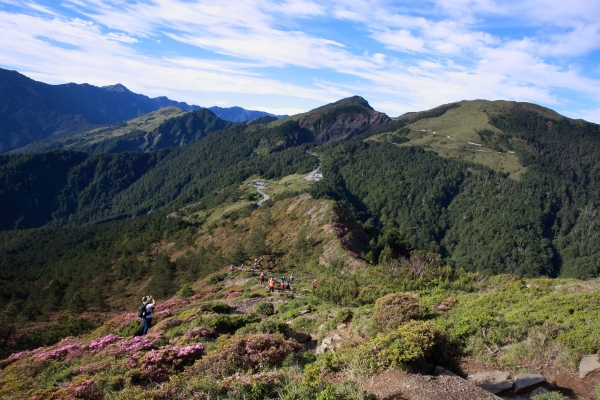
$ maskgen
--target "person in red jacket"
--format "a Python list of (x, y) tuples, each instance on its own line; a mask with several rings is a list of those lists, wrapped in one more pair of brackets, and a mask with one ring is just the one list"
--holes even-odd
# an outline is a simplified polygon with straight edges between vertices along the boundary
[(317, 288), (317, 281), (315, 278), (312, 282), (313, 290)]

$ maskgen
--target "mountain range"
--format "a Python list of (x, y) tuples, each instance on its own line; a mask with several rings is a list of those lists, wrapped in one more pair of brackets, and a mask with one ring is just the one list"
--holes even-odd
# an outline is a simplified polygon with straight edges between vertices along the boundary
[[(187, 111), (200, 110), (199, 106), (171, 100), (164, 96), (153, 98), (132, 92), (120, 84), (98, 87), (92, 85), (71, 83), (58, 85), (51, 85), (33, 80), (15, 71), (0, 69), (0, 153), (7, 152), (44, 139), (63, 137), (99, 126), (117, 123), (141, 116), (165, 107), (177, 107)], [(225, 120), (239, 122), (272, 115), (265, 112), (248, 110), (238, 107), (226, 108), (212, 107), (211, 110)]]
[[(16, 296), (23, 299), (23, 307), (38, 307), (39, 302), (27, 293), (55, 281), (61, 284), (46, 302), (59, 308), (74, 286), (69, 280), (74, 268), (91, 268), (91, 262), (107, 274), (105, 289), (112, 293), (120, 282), (109, 273), (115, 263), (139, 260), (144, 246), (180, 231), (193, 232), (228, 223), (240, 212), (251, 212), (258, 197), (252, 180), (272, 182), (265, 192), (272, 198), (265, 205), (308, 193), (315, 199), (333, 200), (364, 230), (352, 251), (362, 261), (373, 265), (407, 254), (407, 249), (417, 249), (440, 255), (452, 268), (491, 274), (509, 273), (526, 276), (596, 277), (600, 272), (600, 226), (598, 215), (600, 204), (600, 126), (580, 120), (572, 120), (535, 104), (504, 101), (462, 101), (393, 118), (373, 109), (365, 99), (355, 96), (300, 114), (279, 119), (269, 116), (238, 123), (223, 120), (206, 108), (188, 112), (173, 105), (123, 122), (29, 144), (21, 154), (0, 154), (0, 301), (7, 302)], [(123, 239), (142, 229), (148, 230), (147, 243), (122, 255)], [(381, 247), (372, 248), (371, 238), (394, 229), (388, 255)], [(314, 184), (301, 178), (319, 167), (324, 178)], [(92, 92), (118, 93), (118, 89), (87, 88)], [(333, 261), (343, 268), (346, 261)]]

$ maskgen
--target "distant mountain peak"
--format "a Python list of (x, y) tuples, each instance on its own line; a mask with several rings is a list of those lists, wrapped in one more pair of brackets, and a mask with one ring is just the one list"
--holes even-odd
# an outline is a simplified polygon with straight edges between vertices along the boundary
[(326, 105), (316, 108), (310, 111), (317, 111), (344, 106), (351, 105), (358, 105), (366, 108), (371, 111), (375, 111), (370, 105), (367, 100), (360, 96), (356, 95), (354, 96), (348, 97)]
[(130, 90), (123, 85), (119, 83), (118, 83), (114, 85), (103, 86), (102, 88), (107, 91), (113, 92), (126, 93), (131, 92)]

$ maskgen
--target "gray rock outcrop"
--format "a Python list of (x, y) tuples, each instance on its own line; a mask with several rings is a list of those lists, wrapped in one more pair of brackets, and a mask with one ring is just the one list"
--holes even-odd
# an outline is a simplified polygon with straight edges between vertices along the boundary
[(537, 384), (543, 383), (547, 380), (544, 376), (536, 374), (519, 374), (514, 377), (514, 393), (517, 393)]
[(487, 372), (479, 372), (468, 375), (468, 380), (476, 385), (489, 392), (496, 394), (509, 389), (513, 388), (513, 382), (510, 378), (510, 373), (501, 371), (491, 371)]
[(579, 377), (583, 379), (589, 374), (593, 372), (600, 371), (600, 364), (598, 360), (599, 358), (597, 354), (593, 355), (587, 355), (583, 357), (580, 363), (579, 368)]

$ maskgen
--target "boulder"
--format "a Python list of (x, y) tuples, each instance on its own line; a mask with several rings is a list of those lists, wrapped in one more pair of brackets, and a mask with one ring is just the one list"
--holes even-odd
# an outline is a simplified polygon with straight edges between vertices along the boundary
[(337, 329), (339, 330), (343, 329), (347, 327), (347, 324), (345, 323), (339, 323), (341, 324), (337, 325)]
[(536, 374), (519, 374), (514, 377), (514, 393), (517, 393), (532, 386), (545, 382), (546, 378), (544, 376)]
[(302, 315), (310, 313), (310, 310), (302, 310), (298, 312), (298, 315)]
[(600, 370), (600, 364), (598, 360), (598, 354), (594, 355), (587, 355), (583, 357), (580, 363), (579, 368), (579, 374), (580, 378), (585, 378), (589, 374)]
[(342, 340), (342, 337), (340, 335), (336, 334), (334, 334), (332, 338), (333, 340), (337, 341)]
[(458, 377), (459, 376), (450, 371), (440, 366), (436, 366), (435, 370), (434, 371), (434, 375), (437, 376), (443, 375), (450, 376)]
[(496, 394), (509, 389), (513, 387), (513, 382), (510, 378), (510, 373), (501, 371), (490, 371), (488, 372), (479, 372), (468, 375), (468, 380), (476, 385), (489, 392)]
[(332, 337), (326, 337), (322, 340), (322, 344), (329, 345), (330, 345), (333, 339)]

